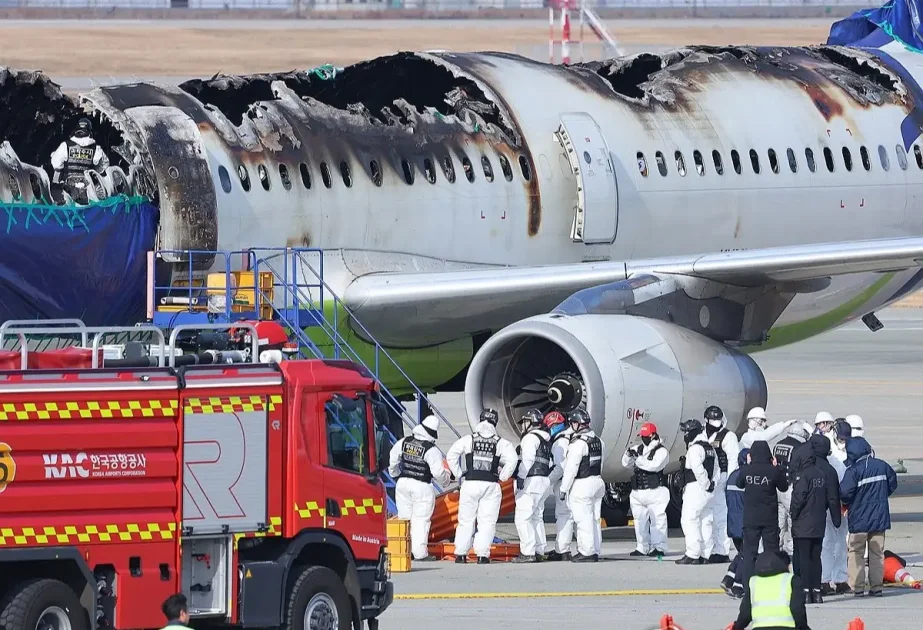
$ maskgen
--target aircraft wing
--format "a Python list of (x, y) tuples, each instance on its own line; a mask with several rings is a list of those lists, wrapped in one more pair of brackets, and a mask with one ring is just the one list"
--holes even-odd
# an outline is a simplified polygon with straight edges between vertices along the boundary
[[(615, 291), (633, 291), (665, 279), (683, 283), (682, 289), (688, 294), (695, 281), (706, 281), (746, 293), (775, 291), (789, 294), (817, 290), (832, 276), (855, 273), (896, 271), (923, 265), (923, 238), (906, 237), (887, 239), (802, 245), (619, 262), (613, 261), (525, 267), (508, 267), (444, 272), (402, 273), (374, 273), (359, 277), (347, 289), (343, 298), (376, 339), (396, 346), (425, 343), (434, 344), (478, 332), (495, 331), (519, 319), (550, 311), (578, 291), (612, 284)], [(659, 287), (661, 295), (669, 288)]]

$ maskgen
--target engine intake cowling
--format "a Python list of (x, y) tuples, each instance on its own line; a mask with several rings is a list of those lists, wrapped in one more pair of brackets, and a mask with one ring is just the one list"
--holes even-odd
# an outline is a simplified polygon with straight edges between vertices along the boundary
[(625, 449), (638, 441), (637, 434), (641, 424), (653, 421), (665, 446), (672, 451), (668, 471), (676, 470), (686, 449), (678, 425), (688, 418), (702, 419), (705, 408), (714, 404), (722, 408), (730, 429), (740, 434), (745, 430), (744, 415), (753, 406), (766, 406), (767, 388), (761, 370), (748, 355), (668, 322), (627, 315), (585, 315), (573, 316), (551, 313), (520, 320), (496, 333), (479, 350), (469, 367), (464, 395), (470, 426), (476, 426), (481, 409), (491, 407), (500, 413), (499, 434), (516, 442), (525, 430), (520, 418), (527, 409), (571, 411), (579, 406), (589, 411), (593, 429), (606, 445), (603, 478), (610, 483), (628, 481), (631, 472), (622, 468), (620, 458)]

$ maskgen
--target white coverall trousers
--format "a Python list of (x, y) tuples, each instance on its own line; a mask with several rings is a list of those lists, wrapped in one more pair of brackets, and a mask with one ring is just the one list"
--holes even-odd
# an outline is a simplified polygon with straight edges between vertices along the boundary
[(777, 492), (778, 500), (778, 522), (780, 533), (780, 547), (790, 555), (793, 555), (793, 541), (791, 533), (791, 519), (790, 510), (792, 490), (790, 486), (786, 492)]
[(574, 532), (575, 524), (573, 515), (567, 501), (560, 501), (560, 483), (556, 483), (553, 489), (555, 500), (555, 508), (556, 530), (555, 549), (559, 554), (570, 553), (574, 537)]
[(822, 565), (822, 584), (832, 583), (837, 584), (847, 582), (848, 577), (847, 570), (847, 543), (848, 529), (847, 516), (842, 516), (841, 528), (834, 528), (829, 513), (826, 517), (826, 527), (822, 547), (821, 559)]
[(730, 540), (727, 534), (727, 507), (725, 491), (728, 477), (728, 473), (720, 473), (715, 480), (715, 489), (713, 493), (713, 529), (711, 539), (705, 539), (704, 543), (703, 556), (707, 559), (713, 554), (728, 556), (730, 551)]
[(581, 479), (575, 479), (567, 496), (568, 507), (572, 513), (576, 530), (577, 546), (578, 553), (585, 556), (599, 555), (601, 551), (601, 506), (605, 491), (605, 485), (600, 476), (592, 476)]
[(398, 518), (410, 520), (411, 551), (414, 558), (420, 559), (428, 556), (428, 539), (431, 523), (431, 519), (435, 505), (435, 490), (432, 484), (408, 478), (398, 478), (395, 489), (395, 500), (398, 512)]
[[(490, 558), (490, 548), (494, 538), (502, 497), (500, 483), (475, 480), (466, 480), (462, 483), (459, 494), (458, 522), (454, 543), (456, 556), (467, 556), (472, 544), (472, 535), (474, 535), (474, 551), (478, 557)], [(475, 536), (475, 519), (477, 523), (477, 532)]]
[(696, 481), (686, 485), (684, 490), (681, 517), (681, 524), (685, 539), (686, 550), (685, 555), (693, 559), (704, 557), (706, 541), (712, 540), (713, 532), (714, 511), (713, 507), (714, 494), (706, 492)]
[(532, 556), (536, 554), (544, 554), (547, 543), (544, 521), (544, 510), (545, 502), (551, 490), (549, 477), (534, 476), (524, 479), (524, 486), (521, 490), (517, 489), (515, 495), (516, 503), (514, 521), (520, 541), (520, 553), (525, 556)]
[(637, 541), (637, 550), (645, 554), (649, 553), (654, 550), (659, 550), (665, 553), (668, 551), (668, 527), (666, 511), (670, 498), (670, 494), (666, 485), (654, 489), (632, 490), (629, 497)]

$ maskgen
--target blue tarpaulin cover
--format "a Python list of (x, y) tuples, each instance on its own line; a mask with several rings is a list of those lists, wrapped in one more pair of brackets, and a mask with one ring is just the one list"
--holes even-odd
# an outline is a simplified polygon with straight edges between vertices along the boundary
[(153, 249), (160, 211), (142, 197), (117, 196), (88, 206), (66, 206), (0, 203), (0, 320), (50, 318), (80, 318), (88, 325), (130, 325), (145, 319), (146, 252)]
[(921, 0), (890, 0), (879, 8), (860, 10), (848, 17), (833, 24), (827, 41), (827, 45), (862, 46), (879, 46), (883, 34), (913, 50), (923, 52), (923, 25), (921, 25)]

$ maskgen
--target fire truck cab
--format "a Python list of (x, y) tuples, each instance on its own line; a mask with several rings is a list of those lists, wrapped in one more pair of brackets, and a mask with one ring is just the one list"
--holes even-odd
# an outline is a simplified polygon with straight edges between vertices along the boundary
[[(386, 548), (385, 490), (375, 467), (377, 383), (364, 368), (348, 361), (292, 360), (279, 363), (226, 362), (217, 354), (213, 364), (168, 368), (162, 358), (174, 355), (161, 336), (160, 367), (55, 368), (50, 366), (74, 363), (75, 355), (101, 352), (96, 341), (91, 348), (0, 355), (18, 365), (0, 373), (0, 624), (6, 630), (118, 630), (158, 628), (167, 624), (160, 607), (167, 597), (180, 591), (187, 596), (192, 623), (295, 630), (372, 628), (394, 599)], [(254, 330), (254, 352), (244, 352), (249, 362), (257, 358)]]

